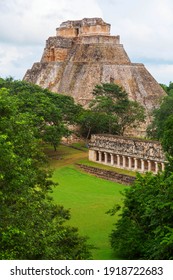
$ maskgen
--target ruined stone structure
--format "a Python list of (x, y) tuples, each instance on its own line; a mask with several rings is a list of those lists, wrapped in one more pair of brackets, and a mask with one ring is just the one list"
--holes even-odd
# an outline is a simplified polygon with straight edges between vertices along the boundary
[(148, 171), (149, 172), (158, 173), (159, 170), (164, 171), (165, 156), (162, 149), (161, 145), (158, 141), (154, 141), (142, 140), (133, 138), (123, 137), (111, 135), (92, 135), (91, 140), (89, 144), (89, 160), (119, 168), (136, 171), (143, 173)]
[(41, 87), (50, 89), (51, 91), (69, 95), (73, 97), (77, 103), (79, 103), (86, 107), (93, 97), (92, 92), (95, 85), (103, 83), (116, 83), (123, 87), (131, 100), (136, 100), (144, 106), (147, 118), (145, 123), (138, 129), (138, 134), (145, 135), (146, 127), (150, 121), (150, 113), (153, 108), (157, 107), (161, 99), (166, 94), (160, 86), (146, 69), (144, 65), (139, 63), (132, 63), (120, 42), (120, 36), (110, 36), (110, 24), (106, 23), (100, 18), (85, 18), (82, 20), (63, 22), (57, 30), (56, 36), (50, 37), (48, 39), (40, 62), (34, 64), (32, 68), (25, 73), (24, 80), (40, 85)]
[(81, 168), (84, 171), (97, 177), (111, 181), (112, 181), (127, 185), (132, 185), (136, 178), (137, 177), (123, 174), (113, 171), (107, 170), (100, 168), (98, 168), (91, 166), (81, 164), (77, 164), (77, 166)]

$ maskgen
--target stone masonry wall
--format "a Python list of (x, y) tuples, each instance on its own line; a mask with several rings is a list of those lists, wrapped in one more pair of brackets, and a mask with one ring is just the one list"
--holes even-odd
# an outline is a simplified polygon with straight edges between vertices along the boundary
[(91, 140), (89, 144), (89, 148), (92, 150), (93, 148), (95, 151), (99, 150), (107, 152), (110, 152), (121, 155), (144, 159), (144, 160), (165, 161), (165, 156), (160, 143), (156, 141), (141, 140), (139, 139), (124, 137), (117, 136), (111, 135), (92, 135)]
[(67, 57), (68, 53), (72, 46), (73, 42), (74, 41), (70, 38), (55, 37), (49, 37), (49, 38), (46, 42), (46, 46), (43, 53), (41, 60), (41, 63), (54, 61), (65, 61), (65, 60)]
[(83, 20), (71, 21), (67, 21), (62, 23), (59, 28), (56, 29), (57, 33), (57, 36), (68, 37), (84, 36), (93, 35), (110, 35), (110, 24), (106, 23), (100, 18), (84, 18)]

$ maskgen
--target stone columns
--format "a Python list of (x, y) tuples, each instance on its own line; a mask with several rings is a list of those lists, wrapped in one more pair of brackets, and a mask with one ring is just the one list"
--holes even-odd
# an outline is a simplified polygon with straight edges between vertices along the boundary
[(120, 167), (120, 157), (121, 156), (117, 155), (117, 167)]
[(107, 165), (108, 161), (108, 156), (107, 152), (104, 152), (105, 158), (103, 159), (105, 159), (104, 161)]
[(132, 158), (130, 157), (128, 157), (128, 168), (131, 169), (132, 169)]
[(114, 165), (114, 155), (112, 154), (110, 154), (111, 158), (111, 165)]
[(134, 158), (134, 170), (137, 170), (137, 160), (138, 159)]
[(141, 171), (144, 172), (145, 170), (144, 164), (144, 160), (142, 158), (141, 161)]
[(156, 174), (160, 171), (164, 171), (165, 166), (165, 162), (163, 162), (151, 159), (145, 160), (147, 159), (133, 157), (131, 156), (115, 154), (114, 155), (112, 151), (109, 152), (93, 150), (89, 149), (89, 160), (93, 161), (107, 165), (115, 166), (119, 168), (127, 169), (135, 171), (139, 171), (143, 173), (147, 171), (152, 172)]
[(155, 173), (157, 174), (159, 170), (158, 166), (158, 162), (155, 162)]
[(102, 160), (102, 152), (98, 151), (98, 161), (101, 162)]

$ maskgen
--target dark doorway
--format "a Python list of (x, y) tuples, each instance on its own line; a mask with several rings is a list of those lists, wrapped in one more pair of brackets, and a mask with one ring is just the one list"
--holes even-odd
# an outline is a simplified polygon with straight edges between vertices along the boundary
[(79, 28), (76, 28), (76, 36), (79, 36)]
[(50, 53), (50, 61), (55, 61), (55, 49), (53, 48), (51, 48)]

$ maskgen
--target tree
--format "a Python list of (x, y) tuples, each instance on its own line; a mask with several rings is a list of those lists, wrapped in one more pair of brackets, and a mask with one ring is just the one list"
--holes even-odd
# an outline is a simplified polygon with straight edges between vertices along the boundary
[(106, 115), (108, 114), (93, 111), (89, 110), (83, 110), (78, 118), (79, 130), (79, 134), (83, 137), (90, 140), (91, 134), (102, 133), (109, 133), (109, 127), (111, 123), (111, 132), (114, 134), (116, 134), (118, 129), (117, 125), (117, 121), (116, 116)]
[(116, 253), (122, 258), (135, 259), (162, 259), (173, 260), (173, 225), (172, 227), (173, 211), (172, 203), (173, 195), (173, 191), (172, 187), (173, 181), (173, 114), (173, 96), (170, 89), (168, 95), (164, 99), (160, 107), (154, 111), (154, 119), (152, 124), (148, 130), (152, 137), (160, 140), (161, 142), (167, 158), (166, 168), (164, 172), (155, 175), (148, 173), (143, 176), (139, 175), (133, 186), (124, 193), (124, 205), (118, 221), (110, 237), (112, 246)]
[(173, 94), (173, 84), (171, 81), (169, 84), (169, 86), (168, 86), (164, 84), (160, 84), (161, 86), (165, 91), (168, 95)]
[(62, 117), (63, 123), (67, 125), (76, 125), (77, 122), (78, 124), (78, 118), (82, 111), (84, 110), (81, 105), (77, 104), (74, 103), (74, 99), (70, 96), (60, 94), (56, 94), (51, 92), (47, 92), (47, 95), (55, 106), (56, 106), (56, 108), (60, 110)]
[(156, 175), (149, 173), (144, 176), (139, 175), (133, 186), (131, 188), (127, 189), (124, 195), (124, 205), (120, 214), (120, 218), (111, 234), (111, 244), (115, 252), (123, 259), (164, 259), (169, 260), (173, 259), (173, 225), (172, 227), (173, 211), (172, 203), (173, 195), (173, 188), (172, 190), (173, 179), (172, 174), (166, 177), (164, 173)]
[(149, 137), (156, 139), (161, 140), (165, 130), (165, 123), (169, 117), (173, 115), (173, 96), (171, 93), (170, 95), (165, 97), (160, 107), (160, 108), (154, 110), (153, 113), (153, 119), (152, 124), (148, 127), (147, 132)]
[(165, 121), (163, 133), (161, 136), (160, 140), (167, 159), (166, 170), (166, 172), (167, 176), (171, 176), (171, 175), (173, 171), (173, 115), (170, 115)]
[(8, 89), (11, 96), (15, 96), (18, 103), (18, 110), (22, 113), (28, 113), (32, 119), (33, 125), (35, 128), (35, 136), (40, 139), (49, 143), (56, 149), (60, 142), (62, 137), (68, 136), (71, 132), (69, 129), (69, 125), (73, 124), (77, 121), (77, 117), (81, 109), (81, 106), (75, 105), (72, 97), (62, 95), (53, 93), (36, 85), (23, 81), (15, 81), (11, 78), (5, 79), (7, 80), (0, 79), (0, 88), (4, 87)]
[(101, 85), (97, 85), (93, 91), (94, 99), (90, 105), (91, 110), (96, 112), (103, 113), (109, 116), (109, 126), (108, 132), (113, 134), (112, 127), (116, 125), (112, 120), (114, 116), (114, 122), (116, 119), (117, 133), (115, 134), (123, 135), (126, 128), (132, 127), (136, 127), (138, 124), (144, 120), (144, 108), (135, 101), (130, 101), (127, 94), (119, 85), (113, 84), (104, 83)]
[(161, 138), (162, 144), (164, 151), (170, 156), (168, 157), (173, 157), (173, 114), (169, 116), (166, 121), (165, 121), (163, 134)]
[(70, 218), (69, 210), (65, 210), (63, 206), (55, 205), (50, 196), (52, 189), (55, 185), (51, 179), (51, 174), (47, 169), (45, 157), (41, 150), (40, 141), (35, 134), (35, 125), (29, 112), (21, 112), (19, 107), (18, 97), (10, 94), (9, 89), (0, 89), (0, 171), (0, 201), (1, 209), (0, 213), (1, 217), (0, 230), (0, 258), (5, 259), (87, 259), (91, 258), (90, 246), (87, 242), (87, 238), (80, 236), (77, 229), (65, 225), (65, 221)]
[(49, 143), (54, 147), (54, 151), (57, 151), (57, 147), (60, 143), (63, 136), (65, 137), (69, 136), (70, 133), (68, 129), (66, 128), (60, 123), (60, 124), (55, 126), (50, 124), (45, 127), (42, 133), (42, 138), (45, 142)]
[(160, 141), (165, 152), (168, 162), (166, 167), (166, 172), (170, 174), (173, 170), (173, 118), (173, 95), (171, 91), (173, 87), (173, 83), (171, 83), (170, 82), (168, 95), (164, 98), (160, 107), (153, 112), (153, 120), (150, 126), (148, 127), (147, 132), (149, 137), (152, 138), (156, 139)]

